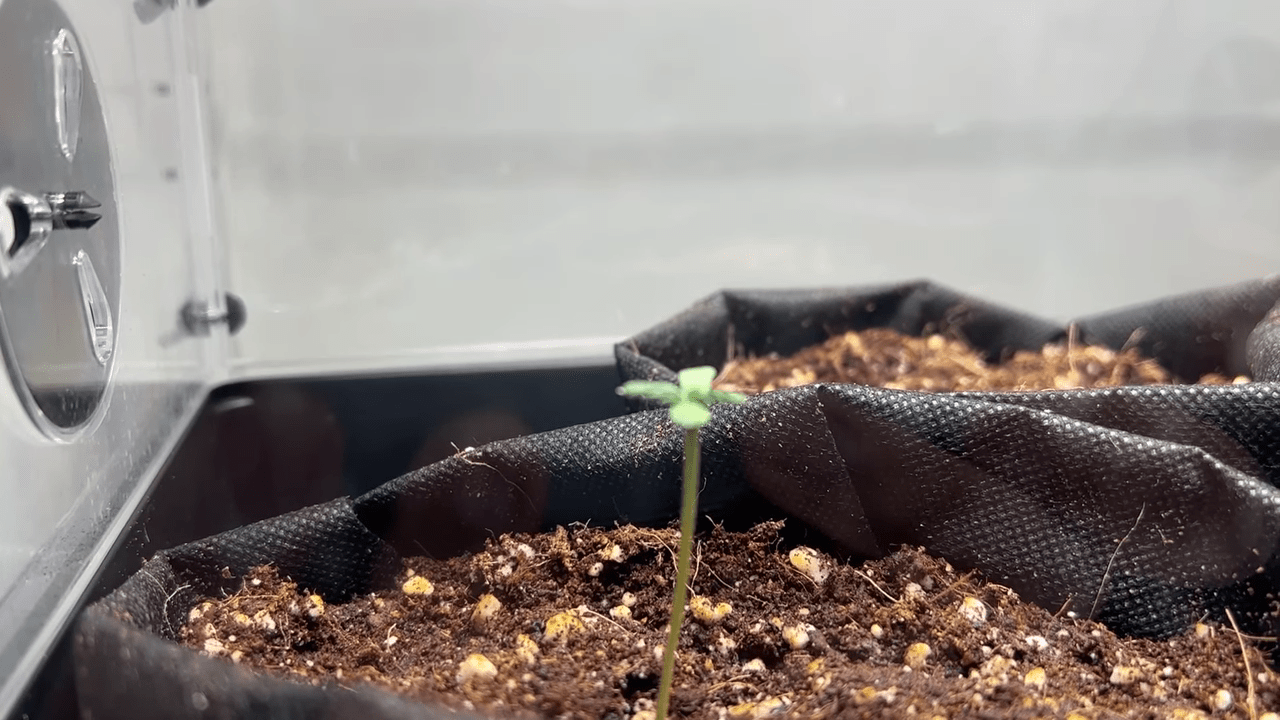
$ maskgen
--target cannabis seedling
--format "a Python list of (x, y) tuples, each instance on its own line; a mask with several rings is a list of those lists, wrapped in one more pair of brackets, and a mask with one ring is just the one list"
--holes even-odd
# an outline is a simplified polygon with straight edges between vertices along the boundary
[(741, 403), (746, 399), (743, 395), (711, 389), (716, 370), (712, 367), (704, 366), (680, 370), (677, 384), (659, 381), (629, 381), (618, 389), (619, 394), (653, 400), (670, 406), (669, 414), (672, 421), (685, 430), (683, 465), (683, 493), (677, 566), (669, 634), (664, 653), (656, 710), (656, 720), (666, 720), (674, 671), (675, 654), (685, 609), (696, 514), (700, 458), (699, 430), (712, 418), (708, 405), (718, 402)]

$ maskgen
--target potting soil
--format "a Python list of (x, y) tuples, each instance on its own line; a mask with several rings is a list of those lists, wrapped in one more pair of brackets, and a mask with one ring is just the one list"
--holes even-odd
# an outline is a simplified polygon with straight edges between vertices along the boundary
[[(1175, 382), (1174, 376), (1153, 359), (1143, 357), (1136, 347), (1125, 347), (1118, 351), (1099, 345), (1081, 345), (1072, 338), (1068, 342), (1049, 344), (1037, 350), (1019, 350), (1000, 362), (988, 362), (961, 338), (937, 334), (917, 338), (889, 328), (871, 328), (860, 331), (848, 331), (785, 358), (777, 354), (728, 360), (714, 383), (721, 390), (752, 393), (819, 382), (853, 383), (900, 390), (933, 391), (1033, 391), (1135, 385), (1161, 385)], [(1229, 378), (1215, 372), (1200, 377), (1197, 384), (1212, 385), (1248, 382), (1247, 374)]]
[[(1202, 623), (1165, 642), (1117, 638), (1108, 628), (1067, 611), (1055, 614), (1021, 601), (1014, 592), (909, 547), (857, 567), (780, 536), (781, 523), (765, 523), (741, 533), (714, 528), (696, 539), (690, 610), (680, 641), (672, 708), (676, 717), (701, 718), (931, 718), (936, 717), (1249, 718), (1280, 707), (1280, 680), (1251, 641), (1228, 626)], [(501, 536), (475, 555), (447, 560), (410, 558), (389, 589), (333, 604), (266, 567), (254, 569), (236, 594), (196, 605), (181, 632), (182, 642), (197, 651), (302, 682), (352, 689), (369, 684), (435, 704), (514, 717), (523, 715), (585, 720), (650, 717), (666, 634), (678, 531), (625, 526), (610, 530), (577, 526), (542, 534)]]

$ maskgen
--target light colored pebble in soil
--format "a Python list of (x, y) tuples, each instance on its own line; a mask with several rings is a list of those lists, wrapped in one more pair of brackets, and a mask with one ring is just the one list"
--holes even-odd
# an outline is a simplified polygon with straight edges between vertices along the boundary
[(784, 639), (793, 650), (800, 650), (808, 646), (811, 639), (808, 631), (806, 627), (802, 625), (789, 625), (783, 629), (782, 634)]
[(920, 642), (909, 645), (904, 654), (903, 661), (904, 665), (914, 670), (922, 669), (925, 666), (927, 658), (932, 654), (932, 650), (928, 644)]
[(494, 617), (502, 608), (502, 603), (493, 594), (484, 594), (479, 598), (475, 607), (472, 613), (472, 621), (478, 623), (482, 623), (487, 621)]
[(473, 653), (460, 663), (458, 672), (455, 679), (459, 685), (478, 679), (494, 679), (497, 675), (497, 668), (484, 654)]
[(1029, 635), (1024, 638), (1026, 645), (1033, 650), (1038, 652), (1046, 650), (1049, 646), (1049, 642), (1043, 636), (1035, 635)]
[(720, 654), (725, 655), (729, 655), (737, 649), (737, 644), (734, 639), (726, 635), (721, 634), (715, 641), (715, 650)]
[(748, 718), (756, 720), (782, 714), (790, 706), (791, 702), (787, 696), (772, 696), (758, 701), (746, 702), (728, 708), (728, 716), (732, 718)]
[(1035, 667), (1028, 671), (1024, 676), (1023, 680), (1024, 684), (1033, 689), (1039, 691), (1044, 689), (1047, 679), (1046, 673), (1044, 669), (1040, 667)]
[(821, 585), (829, 578), (830, 570), (827, 562), (813, 549), (806, 547), (797, 547), (790, 551), (788, 557), (792, 566), (810, 578), (816, 585)]
[(689, 607), (694, 618), (705, 625), (712, 625), (720, 622), (732, 612), (732, 605), (724, 602), (713, 604), (711, 600), (704, 596), (695, 596), (689, 602)]
[(318, 618), (325, 613), (325, 603), (319, 595), (313, 594), (308, 596), (307, 603), (306, 614), (313, 619)]
[(965, 597), (960, 604), (958, 612), (963, 618), (976, 627), (985, 624), (988, 614), (986, 605), (981, 601), (973, 597)]
[(879, 702), (887, 705), (891, 705), (896, 701), (898, 689), (895, 685), (882, 691), (870, 686), (865, 686), (857, 690), (850, 692), (854, 705), (861, 706), (875, 702)]
[(277, 625), (274, 619), (267, 610), (259, 610), (253, 617), (253, 621), (256, 626), (269, 636), (274, 636), (277, 630)]
[(406, 580), (401, 586), (402, 592), (408, 595), (419, 596), (426, 596), (431, 595), (434, 591), (434, 587), (432, 583), (424, 577), (419, 575), (414, 575)]
[(538, 644), (529, 636), (525, 634), (519, 634), (516, 638), (516, 655), (527, 665), (532, 665), (536, 663), (540, 650)]
[(564, 641), (572, 634), (585, 630), (584, 625), (575, 610), (560, 612), (548, 619), (544, 628), (544, 638), (549, 641)]
[(1135, 682), (1140, 679), (1141, 673), (1139, 669), (1131, 666), (1121, 665), (1116, 665), (1113, 669), (1110, 675), (1109, 682), (1114, 685), (1121, 686), (1126, 686)]
[(212, 602), (204, 602), (199, 606), (192, 608), (189, 614), (189, 621), (193, 622), (201, 618), (205, 612), (212, 608)]

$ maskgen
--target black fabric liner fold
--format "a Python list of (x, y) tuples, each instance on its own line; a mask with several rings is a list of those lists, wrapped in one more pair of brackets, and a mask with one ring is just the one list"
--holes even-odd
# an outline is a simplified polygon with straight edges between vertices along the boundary
[[(901, 543), (921, 545), (962, 569), (975, 569), (1045, 608), (1096, 617), (1121, 634), (1163, 638), (1230, 607), (1248, 632), (1275, 635), (1280, 562), (1280, 275), (1078, 319), (1075, 324), (1080, 342), (1140, 348), (1186, 382), (1210, 372), (1251, 375), (1254, 383), (1224, 386), (1178, 385), (1016, 393), (923, 393), (824, 383), (764, 393), (736, 406), (718, 406), (704, 431), (700, 515), (731, 522), (784, 516), (853, 559), (879, 557)], [(379, 690), (303, 686), (177, 646), (176, 632), (199, 597), (234, 591), (249, 568), (267, 563), (332, 603), (389, 586), (403, 555), (450, 556), (477, 549), (496, 533), (540, 530), (576, 521), (666, 523), (678, 515), (682, 441), (663, 411), (636, 403), (624, 417), (484, 445), (398, 478), (358, 498), (320, 505), (161, 552), (119, 588), (81, 614), (74, 640), (79, 700), (86, 718), (283, 717), (458, 717), (456, 711), (413, 703)], [(958, 333), (991, 360), (1066, 339), (1069, 328), (978, 300), (926, 281), (869, 288), (716, 293), (679, 315), (616, 346), (620, 378), (672, 379), (684, 366), (723, 364), (731, 354), (792, 353), (843, 331), (888, 326), (913, 335), (940, 330)]]

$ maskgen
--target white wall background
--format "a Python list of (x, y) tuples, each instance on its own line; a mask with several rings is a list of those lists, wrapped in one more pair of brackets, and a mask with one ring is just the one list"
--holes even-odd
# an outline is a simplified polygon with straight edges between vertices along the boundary
[(718, 288), (847, 285), (925, 277), (1059, 320), (1171, 293), (1280, 272), (1280, 6), (1267, 0), (1222, 5), (1212, 0), (1101, 2), (798, 0), (218, 0), (201, 12), (208, 31), (214, 146), (231, 288), (247, 301), (250, 320), (237, 340), (238, 372), (250, 374), (605, 356), (610, 341), (645, 328)]

